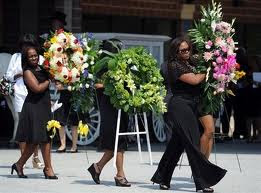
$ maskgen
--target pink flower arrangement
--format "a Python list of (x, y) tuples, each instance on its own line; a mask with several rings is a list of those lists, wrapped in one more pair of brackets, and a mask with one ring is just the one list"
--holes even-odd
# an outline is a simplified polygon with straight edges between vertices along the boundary
[(244, 76), (244, 73), (239, 71), (235, 53), (236, 47), (235, 48), (236, 43), (233, 39), (233, 34), (235, 31), (233, 25), (234, 20), (230, 23), (222, 21), (222, 8), (221, 3), (216, 3), (215, 0), (212, 0), (212, 4), (207, 7), (209, 8), (201, 7), (202, 18), (195, 24), (195, 28), (189, 30), (189, 35), (194, 43), (199, 54), (200, 61), (199, 62), (198, 71), (206, 73), (206, 80), (202, 85), (204, 88), (204, 93), (202, 93), (203, 102), (208, 112), (217, 112), (225, 97), (225, 94), (234, 94), (229, 90), (228, 86), (230, 82), (237, 83), (237, 80), (243, 76)]

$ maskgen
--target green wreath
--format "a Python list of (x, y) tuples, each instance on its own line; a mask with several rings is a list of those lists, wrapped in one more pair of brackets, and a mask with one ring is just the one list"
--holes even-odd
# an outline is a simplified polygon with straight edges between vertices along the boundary
[(166, 92), (165, 88), (163, 84), (163, 77), (161, 76), (159, 68), (157, 66), (157, 62), (144, 48), (140, 47), (137, 47), (123, 50), (116, 54), (109, 60), (107, 65), (108, 71), (104, 74), (103, 78), (104, 84), (105, 89), (104, 94), (110, 96), (110, 100), (113, 105), (118, 109), (122, 109), (126, 112), (130, 113), (134, 112), (134, 109), (139, 112), (145, 112), (152, 111), (157, 113), (161, 113), (166, 112), (166, 106), (164, 102), (164, 97), (166, 96)]

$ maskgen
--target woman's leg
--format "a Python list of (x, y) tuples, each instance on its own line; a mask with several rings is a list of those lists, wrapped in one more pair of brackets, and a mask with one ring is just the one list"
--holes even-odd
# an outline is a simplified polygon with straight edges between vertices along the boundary
[(210, 155), (210, 154), (212, 150), (213, 142), (213, 138), (215, 127), (214, 123), (214, 119), (212, 115), (207, 115), (199, 118), (202, 125), (204, 129), (204, 133), (202, 135), (200, 139), (200, 148), (201, 152), (205, 155), (208, 160)]
[(21, 154), (22, 155), (26, 147), (26, 143), (24, 142), (19, 142), (19, 146)]
[(101, 159), (95, 164), (94, 165), (95, 169), (97, 173), (101, 173), (101, 172), (103, 168), (113, 157), (113, 151), (109, 150), (105, 150), (105, 151)]
[(24, 165), (29, 158), (30, 158), (34, 151), (37, 145), (35, 144), (26, 144), (23, 152), (20, 158), (17, 162), (16, 165), (18, 169), (18, 171), (22, 171)]
[(77, 149), (77, 141), (78, 137), (77, 126), (73, 126), (72, 129), (72, 144), (71, 151), (76, 151)]
[(116, 177), (122, 177), (120, 178), (124, 177), (125, 179), (125, 175), (123, 167), (124, 155), (124, 151), (120, 152), (117, 152), (116, 162), (117, 172)]
[(58, 151), (60, 151), (65, 150), (66, 146), (66, 140), (65, 129), (63, 125), (59, 130), (60, 142), (61, 143), (59, 149), (58, 147)]
[(38, 156), (38, 152), (39, 146), (38, 144), (34, 151), (32, 160), (33, 168), (36, 168), (41, 169), (45, 166), (44, 165), (40, 160)]
[(171, 138), (163, 155), (159, 163), (157, 170), (153, 176), (151, 180), (152, 182), (160, 184), (163, 184), (169, 187), (170, 187), (170, 184), (173, 173), (176, 166), (181, 156), (184, 151), (184, 147), (180, 139), (180, 137), (174, 135), (175, 132), (171, 132), (173, 133)]
[(45, 166), (44, 170), (47, 175), (50, 176), (54, 176), (54, 174), (51, 162), (51, 143), (45, 143), (41, 145), (41, 149), (42, 155), (44, 162)]

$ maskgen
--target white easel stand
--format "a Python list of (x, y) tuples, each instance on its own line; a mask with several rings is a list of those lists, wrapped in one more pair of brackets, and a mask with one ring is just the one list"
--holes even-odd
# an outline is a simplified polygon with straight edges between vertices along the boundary
[(150, 161), (150, 165), (153, 165), (151, 150), (151, 146), (150, 141), (148, 128), (147, 117), (145, 112), (143, 112), (143, 116), (144, 122), (145, 131), (141, 132), (139, 131), (138, 118), (137, 114), (136, 112), (134, 116), (135, 118), (135, 125), (136, 131), (134, 132), (127, 132), (121, 133), (119, 132), (120, 128), (121, 114), (121, 109), (119, 109), (118, 112), (117, 124), (116, 131), (115, 145), (114, 149), (113, 166), (116, 167), (116, 159), (118, 147), (118, 144), (119, 136), (128, 135), (136, 135), (137, 137), (138, 148), (140, 159), (141, 164), (143, 162), (141, 149), (140, 138), (140, 134), (146, 134), (147, 144), (149, 155)]

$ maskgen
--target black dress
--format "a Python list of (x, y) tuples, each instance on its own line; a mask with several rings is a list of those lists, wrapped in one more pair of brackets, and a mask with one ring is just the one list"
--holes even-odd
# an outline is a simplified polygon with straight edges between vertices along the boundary
[(173, 95), (168, 104), (167, 124), (172, 130), (172, 138), (168, 144), (163, 156), (160, 161), (158, 168), (151, 180), (156, 183), (163, 184), (170, 186), (170, 182), (175, 168), (184, 150), (186, 151), (191, 168), (193, 177), (197, 191), (215, 185), (223, 178), (227, 171), (213, 164), (206, 159), (204, 155), (200, 152), (199, 147), (200, 138), (198, 125), (197, 112), (197, 105), (199, 101), (200, 89), (200, 85), (190, 85), (178, 79), (182, 74), (193, 72), (193, 67), (187, 64), (181, 64), (173, 61), (170, 77), (171, 83), (171, 88)]
[[(47, 89), (41, 93), (35, 93), (25, 84), (28, 90), (28, 94), (23, 105), (17, 131), (16, 140), (20, 142), (32, 143), (33, 144), (45, 143), (50, 141), (50, 138), (47, 132), (47, 122), (52, 119), (51, 112), (51, 104), (50, 99), (49, 88), (45, 88)], [(28, 67), (23, 71), (29, 70), (31, 71), (39, 82), (39, 83), (43, 83), (44, 81), (48, 80), (48, 74), (44, 70), (36, 68)]]
[[(97, 92), (100, 110), (101, 119), (100, 132), (100, 148), (106, 150), (114, 150), (116, 133), (117, 120), (118, 114), (118, 110), (111, 104), (109, 96), (103, 94), (103, 89), (97, 89)], [(126, 112), (121, 111), (121, 117), (120, 132), (127, 132), (128, 122), (128, 116)], [(119, 136), (118, 147), (118, 151), (127, 150), (127, 140), (126, 136)]]

